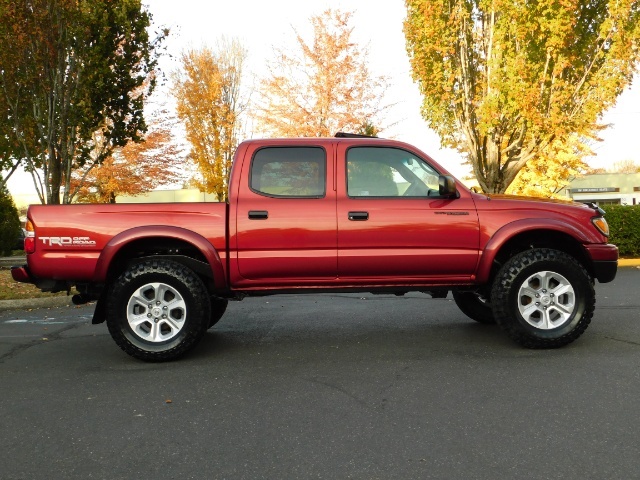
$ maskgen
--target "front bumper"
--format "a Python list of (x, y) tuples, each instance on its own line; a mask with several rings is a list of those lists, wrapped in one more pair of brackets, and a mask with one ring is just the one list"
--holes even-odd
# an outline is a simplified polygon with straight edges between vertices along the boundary
[(593, 267), (593, 276), (601, 283), (607, 283), (612, 281), (616, 277), (618, 262), (618, 249), (615, 245), (609, 244), (598, 244), (596, 245), (589, 245), (585, 246), (588, 253), (591, 258)]

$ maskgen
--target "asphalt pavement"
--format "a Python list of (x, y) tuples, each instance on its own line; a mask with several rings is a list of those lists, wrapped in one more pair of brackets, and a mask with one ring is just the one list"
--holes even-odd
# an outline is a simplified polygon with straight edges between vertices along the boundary
[(180, 361), (151, 365), (128, 357), (112, 342), (105, 325), (90, 325), (92, 306), (0, 311), (0, 479), (262, 479), (397, 479), (420, 478), (449, 479), (575, 479), (638, 478), (640, 463), (638, 399), (640, 395), (640, 328), (639, 268), (621, 268), (615, 282), (596, 286), (597, 305), (593, 323), (579, 341), (558, 350), (527, 351), (510, 342), (497, 327), (477, 324), (463, 316), (452, 301), (413, 294), (404, 297), (363, 295), (289, 295), (233, 301), (223, 319), (193, 352)]

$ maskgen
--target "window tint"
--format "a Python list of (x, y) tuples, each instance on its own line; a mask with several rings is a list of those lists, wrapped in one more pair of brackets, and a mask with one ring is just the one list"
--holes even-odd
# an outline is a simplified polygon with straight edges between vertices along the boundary
[(421, 159), (404, 150), (394, 148), (378, 147), (353, 147), (347, 151), (347, 189), (349, 197), (416, 197), (439, 196), (439, 173)]
[(257, 193), (270, 196), (287, 197), (309, 197), (316, 198), (325, 196), (326, 162), (326, 155), (324, 149), (317, 147), (267, 147), (256, 152), (252, 162), (250, 180), (250, 188)]

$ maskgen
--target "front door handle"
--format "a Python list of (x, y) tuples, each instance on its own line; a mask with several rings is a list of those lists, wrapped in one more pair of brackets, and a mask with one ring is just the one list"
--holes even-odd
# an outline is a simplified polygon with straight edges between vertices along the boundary
[(248, 212), (248, 218), (252, 220), (259, 220), (268, 219), (268, 211), (258, 211), (254, 210)]
[(352, 221), (364, 221), (368, 220), (369, 216), (369, 212), (357, 211), (351, 211), (353, 212), (348, 212), (348, 219)]

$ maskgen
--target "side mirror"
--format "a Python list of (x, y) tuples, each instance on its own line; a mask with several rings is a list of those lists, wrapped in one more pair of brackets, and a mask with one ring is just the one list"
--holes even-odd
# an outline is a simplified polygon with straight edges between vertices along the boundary
[(446, 197), (457, 197), (457, 192), (455, 182), (453, 178), (454, 177), (441, 175), (439, 177), (439, 195)]

